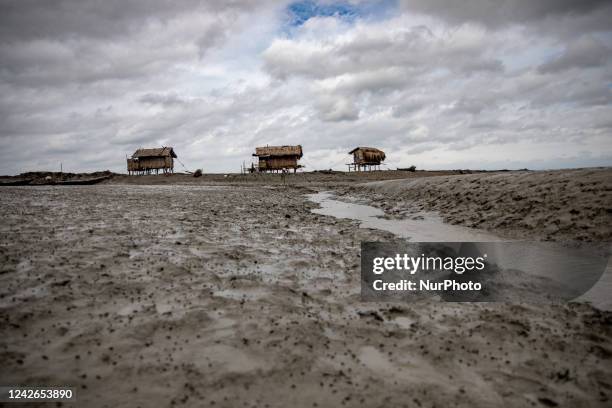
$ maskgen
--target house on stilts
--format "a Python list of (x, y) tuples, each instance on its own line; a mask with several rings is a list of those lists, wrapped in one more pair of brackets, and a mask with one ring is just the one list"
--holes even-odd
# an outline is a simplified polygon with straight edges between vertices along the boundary
[(131, 158), (127, 158), (127, 164), (128, 174), (132, 175), (153, 174), (151, 173), (159, 174), (160, 169), (164, 174), (169, 173), (173, 173), (174, 165), (174, 160), (177, 156), (172, 147), (163, 147), (159, 148), (143, 148), (139, 149), (133, 154)]
[(386, 157), (385, 153), (383, 151), (376, 148), (368, 147), (356, 147), (347, 154), (353, 154), (353, 163), (348, 163), (348, 171), (363, 171), (380, 170), (380, 166)]
[(258, 163), (256, 168), (253, 164), (250, 171), (265, 172), (284, 172), (292, 169), (294, 173), (303, 166), (298, 164), (298, 161), (303, 155), (301, 144), (296, 146), (274, 146), (256, 147), (256, 151), (253, 155), (254, 157), (258, 157)]

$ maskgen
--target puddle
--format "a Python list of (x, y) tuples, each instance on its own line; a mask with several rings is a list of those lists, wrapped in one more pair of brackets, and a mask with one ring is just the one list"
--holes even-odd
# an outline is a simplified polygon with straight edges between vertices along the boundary
[(493, 234), (471, 228), (447, 224), (437, 215), (429, 213), (418, 214), (423, 219), (410, 219), (392, 220), (381, 218), (385, 213), (381, 210), (371, 206), (339, 201), (335, 199), (333, 193), (327, 192), (322, 192), (314, 194), (309, 194), (308, 198), (322, 207), (313, 209), (313, 213), (341, 218), (359, 220), (361, 228), (367, 228), (388, 231), (399, 237), (418, 242), (457, 242), (462, 241), (485, 242), (507, 241)]

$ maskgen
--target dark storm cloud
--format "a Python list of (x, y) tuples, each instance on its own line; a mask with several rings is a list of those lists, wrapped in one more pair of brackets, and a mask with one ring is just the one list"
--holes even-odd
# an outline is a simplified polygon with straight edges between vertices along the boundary
[(0, 0), (0, 77), (12, 84), (23, 86), (62, 86), (72, 84), (86, 84), (101, 81), (131, 81), (156, 76), (173, 63), (204, 55), (208, 49), (221, 44), (237, 15), (251, 9), (257, 4), (253, 1), (139, 0), (121, 1), (117, 0), (101, 1), (92, 0), (18, 1)]
[(234, 9), (238, 11), (257, 6), (256, 0), (102, 0), (0, 0), (0, 37), (4, 41), (15, 40), (19, 41), (36, 39), (55, 38), (62, 40), (72, 37), (85, 38), (115, 38), (124, 36), (139, 30), (150, 21), (165, 22), (182, 14), (203, 11), (212, 13)]
[(543, 64), (539, 68), (540, 72), (547, 73), (552, 73), (574, 68), (585, 68), (602, 66), (611, 61), (612, 61), (612, 49), (606, 46), (600, 41), (592, 36), (586, 35), (568, 43), (565, 49), (561, 55)]
[(407, 101), (402, 101), (401, 104), (392, 107), (392, 115), (397, 118), (400, 118), (406, 115), (414, 113), (422, 109), (427, 105), (425, 101), (413, 100), (409, 100)]
[(531, 23), (548, 18), (573, 17), (596, 13), (602, 10), (610, 11), (610, 2), (606, 0), (508, 0), (501, 1), (479, 0), (448, 1), (444, 0), (401, 0), (402, 6), (408, 11), (417, 12), (440, 17), (454, 23), (474, 22), (481, 23), (492, 28), (514, 23)]
[(164, 94), (148, 93), (139, 98), (139, 101), (146, 104), (157, 105), (170, 106), (183, 105), (187, 103), (187, 101), (176, 94)]
[(341, 97), (333, 97), (329, 96), (319, 98), (317, 105), (317, 109), (322, 120), (326, 122), (353, 121), (359, 119), (359, 110), (355, 105), (353, 101), (347, 98)]
[(454, 106), (450, 110), (451, 112), (462, 113), (477, 114), (481, 113), (484, 109), (495, 107), (485, 101), (474, 98), (464, 97), (455, 102)]

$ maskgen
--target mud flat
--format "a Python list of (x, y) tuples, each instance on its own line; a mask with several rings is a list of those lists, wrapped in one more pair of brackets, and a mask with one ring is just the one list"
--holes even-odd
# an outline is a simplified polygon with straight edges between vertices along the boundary
[[(243, 407), (332, 406), (537, 406), (609, 407), (612, 390), (612, 314), (580, 303), (556, 305), (440, 303), (431, 301), (415, 304), (362, 303), (359, 296), (359, 247), (361, 240), (388, 240), (396, 237), (389, 232), (359, 227), (359, 222), (311, 212), (319, 206), (306, 197), (316, 191), (307, 186), (171, 185), (105, 185), (90, 186), (4, 187), (0, 193), (1, 216), (0, 233), (0, 384), (75, 386), (79, 406), (106, 407), (239, 406)], [(370, 191), (385, 198), (388, 215), (401, 214), (394, 193), (381, 186)]]

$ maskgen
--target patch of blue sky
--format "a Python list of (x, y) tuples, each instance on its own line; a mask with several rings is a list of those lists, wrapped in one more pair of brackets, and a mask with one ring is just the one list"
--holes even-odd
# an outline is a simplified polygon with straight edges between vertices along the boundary
[(343, 20), (344, 22), (351, 23), (358, 19), (381, 19), (389, 17), (397, 7), (397, 0), (377, 0), (356, 2), (319, 0), (301, 0), (289, 4), (286, 9), (288, 19), (286, 23), (290, 27), (299, 27), (313, 17), (334, 17)]

